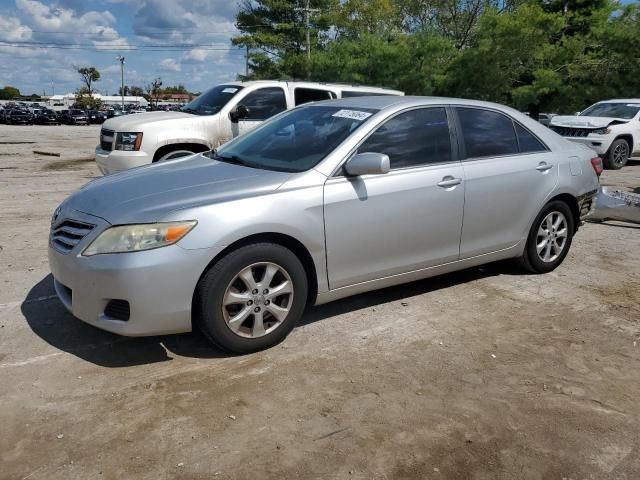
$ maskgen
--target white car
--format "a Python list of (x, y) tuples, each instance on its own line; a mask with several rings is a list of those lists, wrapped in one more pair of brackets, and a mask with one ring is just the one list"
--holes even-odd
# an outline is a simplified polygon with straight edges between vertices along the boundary
[(575, 116), (553, 116), (548, 127), (554, 131), (572, 141), (583, 144), (595, 151), (603, 158), (605, 168), (614, 169), (619, 169), (626, 165), (629, 158), (635, 154), (640, 154), (640, 99), (618, 99), (598, 102)]
[(232, 82), (216, 86), (198, 97), (177, 112), (152, 112), (111, 118), (104, 123), (100, 135), (100, 142), (96, 148), (96, 162), (102, 173), (106, 175), (122, 170), (206, 151), (216, 148), (237, 136), (254, 128), (265, 120), (281, 112), (309, 102), (359, 96), (386, 95), (404, 95), (401, 91), (370, 87), (304, 82), (270, 81), (252, 81), (248, 82)]

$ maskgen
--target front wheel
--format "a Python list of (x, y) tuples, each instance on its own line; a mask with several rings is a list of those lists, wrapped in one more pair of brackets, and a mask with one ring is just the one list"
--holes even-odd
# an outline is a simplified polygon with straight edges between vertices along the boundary
[(189, 150), (185, 150), (182, 149), (178, 150), (171, 151), (165, 154), (156, 160), (156, 162), (161, 162), (163, 161), (175, 159), (194, 154), (195, 152)]
[(302, 315), (307, 301), (308, 282), (304, 268), (297, 256), (284, 246), (271, 243), (257, 243), (242, 247), (230, 253), (215, 264), (204, 274), (197, 287), (195, 310), (197, 323), (208, 338), (220, 347), (231, 352), (243, 354), (255, 352), (278, 344), (290, 333)]
[(543, 208), (534, 221), (530, 231), (524, 253), (520, 260), (521, 264), (528, 270), (535, 273), (544, 273), (552, 271), (560, 265), (568, 253), (575, 230), (573, 214), (567, 204), (561, 201), (552, 201)]
[(630, 147), (627, 141), (623, 139), (616, 139), (611, 145), (604, 159), (604, 164), (607, 169), (620, 169), (627, 164), (630, 154)]

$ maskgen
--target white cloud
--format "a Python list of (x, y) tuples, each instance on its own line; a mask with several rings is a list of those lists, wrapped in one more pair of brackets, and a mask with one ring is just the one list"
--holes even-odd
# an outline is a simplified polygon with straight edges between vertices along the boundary
[(32, 30), (27, 26), (22, 24), (18, 18), (0, 16), (0, 40), (8, 42), (22, 42), (30, 40), (32, 36)]
[(177, 72), (181, 71), (181, 66), (179, 62), (172, 58), (165, 58), (159, 62), (158, 66), (159, 70), (164, 71), (173, 72)]

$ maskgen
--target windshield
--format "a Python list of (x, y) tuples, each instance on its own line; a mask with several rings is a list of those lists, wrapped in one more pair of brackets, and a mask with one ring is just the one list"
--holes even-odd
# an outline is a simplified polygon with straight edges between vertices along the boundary
[(235, 85), (221, 85), (213, 88), (196, 98), (181, 109), (184, 112), (200, 115), (211, 115), (216, 113), (244, 87)]
[(294, 172), (306, 171), (316, 165), (378, 110), (365, 108), (350, 109), (332, 106), (307, 106), (292, 110), (264, 123), (261, 127), (242, 136), (211, 154), (217, 159), (261, 169)]
[(632, 119), (640, 110), (640, 103), (598, 103), (588, 108), (584, 111), (580, 113), (580, 116), (605, 117), (609, 117), (625, 119)]

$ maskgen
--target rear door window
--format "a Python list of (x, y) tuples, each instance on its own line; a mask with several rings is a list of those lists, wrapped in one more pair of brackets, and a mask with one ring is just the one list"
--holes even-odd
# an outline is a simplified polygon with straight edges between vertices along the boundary
[(519, 153), (518, 143), (513, 123), (510, 117), (495, 111), (476, 108), (457, 107), (456, 109), (462, 130), (463, 141), (467, 158), (478, 158), (511, 155)]
[(311, 102), (334, 99), (332, 92), (326, 90), (305, 88), (295, 88), (294, 92), (295, 102), (296, 106)]
[(517, 135), (520, 153), (530, 153), (548, 151), (547, 147), (535, 136), (533, 134), (518, 123), (514, 122)]

